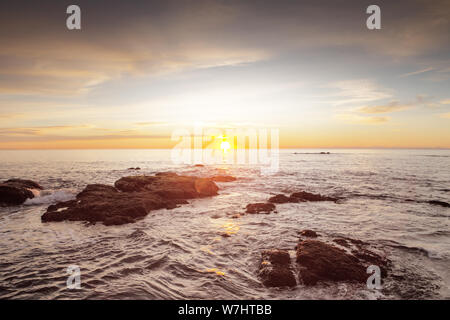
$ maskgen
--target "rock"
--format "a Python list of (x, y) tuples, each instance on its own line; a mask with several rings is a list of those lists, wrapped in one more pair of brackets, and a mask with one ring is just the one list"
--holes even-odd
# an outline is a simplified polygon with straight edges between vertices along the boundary
[(236, 180), (238, 179), (232, 176), (217, 175), (210, 178), (210, 180), (217, 182), (231, 182)]
[(333, 243), (334, 242), (340, 245), (345, 247), (349, 247), (349, 245), (346, 239), (342, 238), (336, 238), (338, 239), (333, 239)]
[(0, 205), (5, 206), (15, 205), (19, 205), (23, 203), (28, 199), (34, 198), (33, 189), (40, 190), (44, 189), (39, 184), (35, 182), (30, 180), (16, 179), (11, 179), (0, 183)]
[(42, 186), (35, 182), (31, 180), (17, 179), (10, 179), (2, 183), (5, 184), (14, 186), (31, 189), (37, 189), (42, 190), (43, 188)]
[(293, 202), (297, 202), (316, 201), (337, 201), (338, 199), (336, 198), (325, 196), (318, 194), (311, 193), (303, 191), (299, 192), (291, 193), (290, 197), (290, 201)]
[(282, 194), (280, 194), (270, 197), (268, 201), (272, 203), (283, 204), (281, 203), (286, 203), (290, 201), (290, 198)]
[(194, 167), (204, 167), (204, 165), (202, 164), (195, 164)]
[(287, 251), (275, 249), (263, 251), (260, 265), (258, 275), (265, 286), (271, 287), (296, 286), (296, 280), (293, 272), (291, 268), (291, 263), (289, 254)]
[(349, 241), (357, 247), (349, 253), (347, 251), (327, 243), (315, 240), (300, 240), (297, 246), (297, 262), (300, 270), (299, 275), (305, 285), (313, 285), (320, 281), (353, 281), (365, 283), (370, 275), (366, 272), (368, 265), (375, 265), (380, 267), (383, 277), (387, 276), (387, 271), (389, 260), (367, 249), (361, 247), (365, 243), (359, 240), (339, 238), (332, 241), (340, 243), (346, 246), (350, 246)]
[(349, 254), (345, 251), (332, 245), (315, 240), (305, 240), (298, 243), (297, 248), (297, 262), (300, 268), (299, 275), (305, 285), (313, 285), (320, 281), (350, 281), (365, 282), (367, 278), (366, 269), (355, 256)]
[(140, 170), (140, 167), (137, 167), (133, 168), (135, 167), (131, 167), (127, 169), (130, 170)]
[(300, 233), (301, 236), (314, 238), (318, 237), (317, 233), (315, 231), (306, 229), (304, 231), (303, 229)]
[(429, 204), (442, 206), (443, 207), (450, 207), (450, 204), (446, 202), (435, 200), (431, 200), (427, 202), (429, 203)]
[(272, 211), (275, 210), (275, 205), (271, 203), (255, 203), (251, 204), (248, 204), (246, 207), (246, 212), (251, 214), (255, 214), (264, 213), (268, 214)]
[(194, 186), (195, 184), (195, 189), (198, 193), (200, 197), (201, 196), (204, 197), (217, 195), (219, 190), (217, 186), (214, 182), (209, 179), (203, 178), (197, 178), (195, 181)]
[(62, 202), (50, 206), (41, 218), (42, 222), (67, 220), (72, 221), (87, 221), (92, 223), (101, 222), (106, 225), (119, 225), (133, 222), (147, 215), (150, 211), (164, 208), (169, 209), (175, 208), (180, 204), (186, 204), (188, 199), (217, 195), (218, 188), (212, 180), (188, 176), (182, 176), (172, 173), (165, 173), (153, 176), (139, 176), (123, 177), (115, 182), (115, 187), (101, 184), (93, 184), (88, 186), (76, 196), (76, 200)]

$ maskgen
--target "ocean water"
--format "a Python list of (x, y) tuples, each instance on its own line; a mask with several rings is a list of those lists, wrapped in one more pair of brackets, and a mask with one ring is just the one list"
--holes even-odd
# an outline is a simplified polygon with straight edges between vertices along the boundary
[[(46, 188), (39, 196), (20, 206), (0, 208), (0, 298), (17, 299), (410, 299), (450, 299), (450, 209), (429, 204), (428, 200), (450, 201), (450, 150), (306, 150), (282, 150), (280, 154), (280, 170), (272, 176), (263, 176), (257, 166), (224, 164), (199, 168), (191, 165), (173, 165), (170, 159), (170, 150), (110, 150), (0, 151), (0, 180), (19, 178), (35, 180)], [(71, 199), (89, 183), (112, 183), (124, 175), (155, 174), (161, 171), (175, 171), (181, 174), (204, 176), (227, 173), (239, 179), (230, 183), (219, 183), (220, 195), (211, 198), (190, 200), (188, 204), (175, 209), (151, 211), (144, 219), (132, 224), (119, 226), (87, 225), (81, 222), (63, 222), (41, 223), (40, 217), (51, 203)], [(369, 242), (373, 250), (385, 254), (392, 262), (392, 269), (383, 281), (383, 290), (370, 290), (364, 285), (345, 283), (324, 283), (309, 287), (299, 285), (292, 289), (263, 287), (257, 276), (261, 250), (273, 248), (288, 249), (292, 255), (301, 229), (314, 229), (325, 240), (340, 236), (351, 237)], [(304, 190), (345, 198), (338, 203), (324, 202), (277, 205), (277, 212), (269, 215), (244, 215), (236, 220), (230, 217), (237, 213), (243, 213), (248, 203), (264, 201), (274, 194), (293, 191)], [(81, 289), (67, 289), (66, 282), (68, 277), (67, 268), (72, 265), (79, 266), (81, 273)], [(142, 171), (128, 171), (128, 167), (140, 167)], [(319, 154), (320, 151), (331, 151), (330, 155)]]

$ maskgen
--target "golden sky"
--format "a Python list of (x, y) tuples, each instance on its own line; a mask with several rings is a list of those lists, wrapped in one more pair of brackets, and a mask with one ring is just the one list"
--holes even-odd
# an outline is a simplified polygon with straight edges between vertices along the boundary
[(0, 149), (121, 148), (170, 148), (177, 142), (171, 140), (172, 132), (181, 128), (191, 129), (198, 123), (215, 128), (278, 128), (281, 147), (331, 148), (335, 147), (418, 148), (450, 148), (450, 1), (380, 1), (382, 30), (366, 29), (366, 8), (371, 3), (363, 1), (257, 1), (220, 0), (176, 1), (78, 1), (82, 14), (82, 30), (68, 30), (65, 25), (67, 1), (15, 1), (7, 0), (0, 3)]

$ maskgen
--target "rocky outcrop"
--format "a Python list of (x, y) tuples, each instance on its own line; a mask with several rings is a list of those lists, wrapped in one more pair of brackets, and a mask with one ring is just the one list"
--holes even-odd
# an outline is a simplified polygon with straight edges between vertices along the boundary
[(291, 194), (289, 198), (290, 198), (290, 202), (301, 202), (314, 201), (312, 202), (319, 201), (335, 201), (339, 200), (336, 198), (320, 195), (322, 194), (316, 194), (303, 191), (299, 192), (296, 192)]
[(219, 175), (209, 178), (213, 181), (218, 182), (231, 182), (237, 180), (237, 178), (232, 176)]
[(313, 202), (318, 201), (337, 201), (338, 199), (333, 197), (325, 196), (324, 196), (320, 194), (309, 193), (311, 192), (299, 191), (301, 192), (296, 192), (292, 193), (289, 197), (283, 194), (280, 194), (270, 197), (268, 201), (271, 203), (281, 204), (286, 203), (295, 203), (313, 201)]
[[(352, 281), (365, 283), (369, 276), (366, 270), (369, 265), (377, 265), (382, 270), (382, 275), (386, 275), (387, 271), (388, 260), (373, 252), (367, 249), (360, 247), (349, 252), (330, 244), (315, 240), (300, 240), (297, 246), (296, 259), (299, 269), (299, 277), (305, 285), (313, 285), (320, 281)], [(345, 244), (350, 244), (345, 240)]]
[(43, 190), (42, 186), (35, 182), (30, 180), (16, 179), (11, 179), (0, 183), (0, 205), (4, 206), (19, 205), (23, 203), (28, 199), (34, 198), (33, 189), (38, 190)]
[(119, 225), (133, 222), (147, 215), (150, 211), (164, 208), (172, 209), (181, 204), (186, 204), (189, 199), (213, 196), (217, 195), (218, 188), (214, 182), (209, 179), (189, 176), (180, 176), (175, 173), (160, 173), (153, 176), (135, 176), (123, 177), (115, 182), (114, 187), (100, 184), (89, 185), (76, 196), (76, 200), (68, 201), (49, 206), (47, 210), (41, 218), (42, 222), (67, 220), (74, 221), (101, 222), (106, 225)]
[(281, 194), (280, 194), (270, 197), (268, 201), (272, 203), (275, 203), (280, 204), (290, 202), (290, 198), (285, 195)]
[(255, 214), (263, 213), (268, 214), (275, 210), (275, 205), (271, 203), (255, 203), (251, 204), (248, 204), (246, 207), (246, 213)]
[(289, 286), (291, 287), (297, 285), (296, 280), (293, 272), (291, 268), (291, 260), (288, 252), (284, 250), (273, 249), (263, 251), (259, 269), (258, 275), (264, 285), (270, 287), (278, 287)]
[(300, 231), (300, 235), (304, 237), (317, 238), (318, 236), (316, 232), (312, 230), (307, 229)]

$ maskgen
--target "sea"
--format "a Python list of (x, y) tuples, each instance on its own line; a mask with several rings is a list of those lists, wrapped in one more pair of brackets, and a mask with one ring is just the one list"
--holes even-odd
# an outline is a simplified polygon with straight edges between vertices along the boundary
[[(278, 170), (269, 174), (262, 172), (258, 165), (222, 163), (200, 167), (192, 164), (174, 164), (171, 158), (171, 150), (0, 150), (0, 181), (12, 178), (32, 179), (45, 188), (20, 206), (0, 207), (0, 299), (450, 299), (450, 208), (428, 203), (432, 200), (450, 203), (450, 150), (410, 149), (280, 149)], [(171, 170), (180, 174), (206, 177), (219, 174), (234, 175), (238, 180), (231, 182), (218, 182), (219, 196), (190, 200), (187, 204), (171, 210), (164, 209), (152, 211), (143, 219), (131, 224), (117, 226), (91, 225), (81, 222), (41, 222), (41, 216), (51, 204), (72, 199), (89, 183), (113, 184), (119, 178), (130, 175), (149, 175)], [(382, 289), (369, 289), (366, 284), (324, 282), (313, 286), (298, 285), (293, 288), (267, 288), (257, 278), (262, 250), (275, 248), (288, 250), (295, 265), (295, 247), (302, 229), (317, 231), (322, 242), (338, 237), (348, 237), (368, 242), (372, 249), (385, 255), (391, 262), (391, 268), (382, 282)], [(339, 202), (313, 202), (278, 204), (276, 213), (244, 215), (246, 204), (266, 201), (271, 195), (286, 194), (301, 190), (339, 197)], [(137, 167), (141, 170), (128, 170)]]

